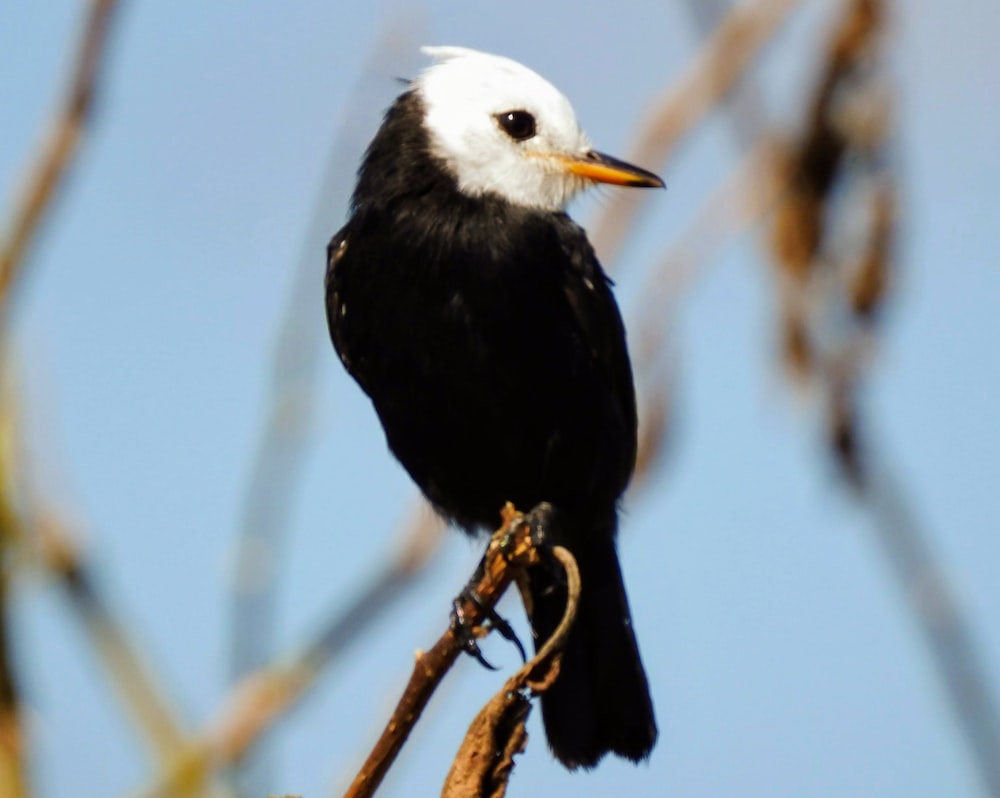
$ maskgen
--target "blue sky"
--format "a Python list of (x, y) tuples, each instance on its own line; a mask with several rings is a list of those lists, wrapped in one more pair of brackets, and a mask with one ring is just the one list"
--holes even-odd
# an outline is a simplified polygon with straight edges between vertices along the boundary
[[(647, 101), (683, 69), (698, 43), (682, 3), (605, 6), (514, 1), (502, 4), (165, 3), (124, 5), (97, 119), (71, 182), (37, 248), (15, 325), (20, 377), (38, 472), (54, 501), (81, 524), (103, 582), (191, 727), (200, 728), (225, 696), (232, 555), (279, 324), (302, 247), (315, 247), (316, 295), (300, 312), (322, 340), (317, 409), (308, 426), (309, 456), (288, 522), (287, 549), (278, 561), (280, 648), (301, 642), (372, 574), (416, 493), (387, 452), (374, 412), (327, 347), (322, 313), (323, 238), (303, 243), (332, 140), (345, 122), (358, 130), (355, 159), (403, 76), (420, 67), (419, 43), (463, 44), (521, 59), (565, 91), (598, 148), (623, 155)], [(790, 394), (774, 357), (773, 286), (750, 235), (725, 247), (677, 312), (671, 345), (677, 366), (672, 449), (655, 483), (628, 506), (620, 547), (637, 627), (660, 719), (661, 740), (649, 763), (638, 768), (608, 760), (593, 774), (566, 774), (549, 758), (538, 727), (515, 772), (512, 794), (727, 796), (975, 795), (981, 787), (921, 639), (871, 534), (870, 518), (842, 494), (820, 455), (821, 427), (813, 407)], [(897, 85), (898, 163), (903, 199), (898, 281), (865, 396), (873, 433), (930, 535), (993, 673), (1000, 664), (1000, 593), (997, 589), (1000, 427), (997, 423), (1000, 209), (997, 6), (973, 0), (960, 10), (929, 2), (898, 3), (891, 57)], [(145, 783), (150, 764), (83, 637), (50, 584), (26, 579), (19, 584), (16, 624), (39, 796), (84, 798), (125, 793)], [(479, 554), (455, 535), (406, 605), (372, 629), (274, 736), (268, 791), (328, 796), (364, 754), (409, 673), (413, 649), (430, 645)], [(0, 184), (6, 201), (59, 94), (80, 4), (53, 0), (0, 6)], [(738, 160), (724, 120), (716, 116), (661, 170), (670, 188), (657, 197), (622, 263), (619, 296), (627, 318), (637, 309), (643, 274)], [(386, 785), (385, 795), (431, 794), (438, 789), (468, 720), (504, 678), (460, 661)], [(835, 3), (809, 3), (761, 67), (775, 124), (788, 131), (818, 51), (817, 26)], [(362, 66), (392, 18), (405, 30), (398, 62), (353, 94)], [(488, 656), (509, 669), (517, 663), (513, 650), (491, 641)], [(331, 235), (345, 218), (344, 196), (324, 211)], [(573, 215), (586, 222), (608, 199), (582, 199)]]

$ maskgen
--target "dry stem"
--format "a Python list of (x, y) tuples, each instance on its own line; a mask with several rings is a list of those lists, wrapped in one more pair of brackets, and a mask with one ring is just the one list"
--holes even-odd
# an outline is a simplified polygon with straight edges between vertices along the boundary
[(157, 684), (139, 651), (96, 587), (96, 581), (68, 530), (52, 516), (38, 520), (34, 526), (35, 541), (49, 570), (58, 577), (94, 646), (112, 677), (111, 684), (120, 692), (125, 705), (131, 712), (138, 726), (162, 762), (170, 762), (185, 748), (185, 731), (172, 710), (171, 703)]
[(524, 750), (527, 740), (525, 726), (531, 707), (530, 698), (546, 691), (558, 676), (563, 648), (576, 615), (580, 590), (580, 575), (575, 559), (567, 549), (558, 546), (552, 548), (552, 554), (565, 568), (567, 587), (567, 605), (561, 622), (536, 655), (505, 683), (474, 719), (457, 754), (442, 791), (442, 798), (501, 798), (505, 793), (514, 764), (513, 757)]
[[(628, 154), (627, 160), (654, 169), (664, 163), (681, 141), (734, 86), (764, 46), (769, 42), (791, 10), (795, 7), (797, 0), (759, 0), (752, 4), (740, 5), (729, 12), (690, 64), (685, 73), (656, 100)], [(627, 235), (638, 216), (639, 208), (650, 198), (648, 193), (634, 191), (621, 194), (590, 227), (592, 242), (603, 262), (609, 266), (615, 260)]]
[(39, 228), (45, 211), (51, 204), (73, 160), (86, 127), (96, 93), (99, 71), (107, 50), (108, 34), (116, 0), (93, 0), (90, 6), (70, 89), (48, 135), (13, 214), (7, 231), (0, 242), (0, 324), (8, 316), (12, 291), (28, 249)]
[[(364, 798), (373, 795), (402, 747), (437, 686), (463, 650), (462, 638), (450, 627), (428, 652), (417, 652), (414, 670), (405, 691), (379, 740), (346, 793), (344, 798)], [(525, 517), (508, 504), (503, 513), (504, 524), (490, 542), (485, 558), (482, 577), (474, 589), (480, 601), (462, 600), (459, 611), (469, 629), (480, 627), (487, 611), (495, 605), (520, 570), (538, 561), (538, 551), (532, 539), (532, 529)]]

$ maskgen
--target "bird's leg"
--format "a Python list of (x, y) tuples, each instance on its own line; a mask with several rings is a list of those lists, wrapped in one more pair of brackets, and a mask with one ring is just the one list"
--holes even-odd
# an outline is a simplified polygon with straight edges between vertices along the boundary
[(550, 545), (550, 530), (556, 511), (552, 504), (548, 502), (541, 502), (526, 514), (523, 520), (530, 525), (532, 543), (538, 548), (543, 548)]
[(477, 629), (470, 623), (463, 609), (466, 601), (476, 606), (490, 623), (490, 628), (499, 632), (503, 638), (511, 642), (516, 646), (523, 662), (527, 661), (525, 650), (510, 624), (491, 607), (486, 607), (476, 588), (484, 573), (485, 567), (485, 556), (480, 562), (474, 575), (452, 603), (451, 626), (457, 636), (461, 641), (465, 651), (490, 670), (498, 669), (485, 659), (478, 645)]
[(551, 554), (550, 550), (553, 545), (560, 545), (557, 535), (559, 513), (553, 505), (547, 502), (540, 502), (524, 516), (524, 521), (530, 525), (532, 543), (543, 555), (539, 564), (529, 570), (536, 574), (544, 574), (544, 581), (547, 586), (542, 590), (542, 594), (547, 595), (558, 589), (566, 587), (565, 570)]

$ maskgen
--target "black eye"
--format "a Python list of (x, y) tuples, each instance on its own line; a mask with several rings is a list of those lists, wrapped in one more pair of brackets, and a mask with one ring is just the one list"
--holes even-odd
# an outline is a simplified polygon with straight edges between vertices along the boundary
[(501, 128), (515, 141), (522, 141), (532, 138), (536, 133), (536, 122), (534, 117), (529, 111), (515, 110), (497, 114), (496, 118)]

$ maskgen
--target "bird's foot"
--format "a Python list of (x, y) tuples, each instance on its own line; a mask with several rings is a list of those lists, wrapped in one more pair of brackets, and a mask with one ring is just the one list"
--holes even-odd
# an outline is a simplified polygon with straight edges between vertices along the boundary
[(510, 624), (491, 607), (486, 607), (474, 587), (475, 582), (470, 582), (453, 602), (451, 617), (451, 626), (457, 638), (461, 641), (463, 649), (487, 669), (499, 670), (484, 657), (477, 641), (484, 634), (483, 627), (472, 624), (464, 612), (464, 605), (468, 602), (473, 604), (482, 612), (489, 624), (489, 629), (495, 629), (501, 636), (515, 645), (518, 650), (523, 662), (527, 661), (525, 650)]
[(544, 547), (549, 545), (549, 531), (555, 512), (553, 505), (548, 502), (540, 502), (525, 515), (525, 522), (530, 525), (532, 543), (537, 547)]
[[(502, 514), (504, 523), (502, 529), (494, 537), (491, 545), (496, 545), (499, 552), (509, 564), (516, 555), (516, 542), (518, 537), (517, 533), (525, 524), (529, 527), (531, 544), (538, 549), (548, 546), (548, 532), (554, 512), (553, 506), (547, 502), (541, 502), (530, 511), (522, 516), (518, 524), (511, 526), (510, 521), (512, 520), (508, 513), (514, 514), (514, 506), (508, 503)], [(475, 578), (481, 577), (485, 562), (481, 562)]]

